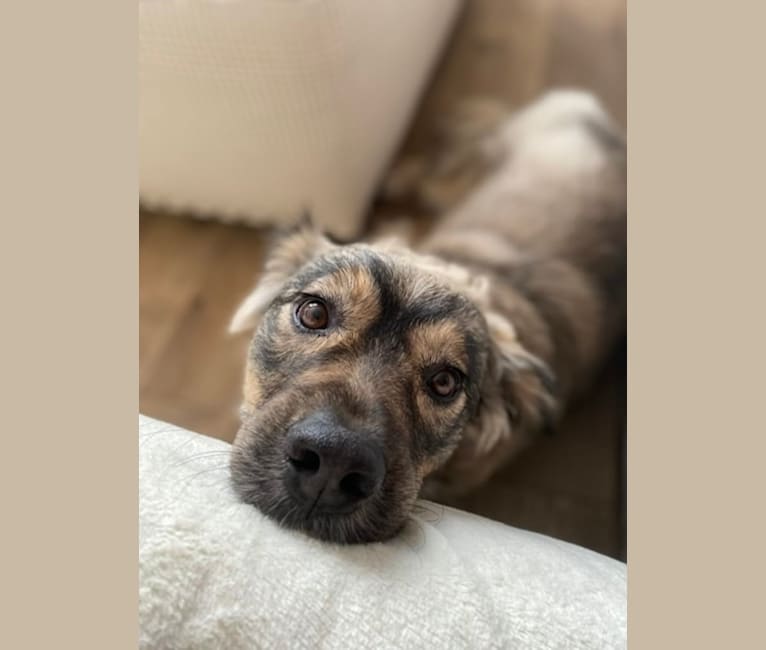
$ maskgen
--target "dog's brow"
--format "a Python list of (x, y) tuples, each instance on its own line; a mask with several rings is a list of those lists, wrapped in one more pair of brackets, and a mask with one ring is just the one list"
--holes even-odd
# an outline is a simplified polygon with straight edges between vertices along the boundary
[(411, 351), (420, 358), (422, 362), (433, 363), (440, 363), (447, 362), (459, 369), (463, 374), (468, 374), (468, 366), (470, 365), (469, 352), (464, 335), (461, 331), (460, 324), (454, 320), (450, 319), (420, 324), (410, 329), (407, 335), (408, 343)]
[(303, 291), (307, 293), (327, 291), (331, 295), (341, 298), (349, 294), (361, 297), (360, 294), (369, 294), (373, 295), (378, 293), (378, 289), (373, 279), (367, 270), (361, 266), (356, 267), (342, 266), (317, 277), (313, 277), (305, 286)]

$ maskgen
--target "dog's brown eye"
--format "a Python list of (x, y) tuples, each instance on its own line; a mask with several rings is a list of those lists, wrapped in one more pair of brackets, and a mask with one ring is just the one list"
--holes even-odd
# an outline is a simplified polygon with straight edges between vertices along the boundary
[(433, 374), (428, 381), (429, 388), (436, 397), (443, 399), (450, 399), (456, 395), (461, 385), (460, 377), (456, 371), (451, 369), (442, 369)]
[(329, 314), (326, 305), (318, 299), (308, 299), (299, 306), (297, 313), (298, 319), (302, 326), (308, 329), (315, 330), (325, 329), (328, 325), (329, 321)]

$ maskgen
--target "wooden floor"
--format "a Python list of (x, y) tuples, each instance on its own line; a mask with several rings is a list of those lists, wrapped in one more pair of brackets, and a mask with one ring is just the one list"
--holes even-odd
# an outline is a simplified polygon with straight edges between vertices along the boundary
[[(228, 337), (224, 329), (235, 307), (257, 278), (269, 234), (250, 228), (189, 220), (143, 212), (140, 221), (140, 412), (230, 441), (237, 429), (237, 417), (247, 336)], [(469, 0), (402, 149), (408, 152), (426, 147), (434, 120), (463, 96), (480, 94), (498, 97), (517, 105), (531, 100), (549, 86), (579, 86), (594, 91), (623, 126), (626, 119), (626, 3), (612, 0)], [(624, 497), (621, 473), (625, 386), (624, 351), (619, 351), (592, 396), (570, 413), (560, 434), (537, 445), (496, 477), (488, 486), (455, 505), (522, 527), (559, 537), (617, 557), (625, 557)]]

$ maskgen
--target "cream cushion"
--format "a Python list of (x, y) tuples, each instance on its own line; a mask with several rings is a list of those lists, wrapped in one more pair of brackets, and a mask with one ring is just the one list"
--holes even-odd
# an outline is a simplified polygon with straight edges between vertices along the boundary
[(387, 0), (383, 2), (356, 0), (139, 0), (140, 53), (140, 197), (144, 205), (259, 224), (287, 223), (309, 208), (320, 226), (339, 238), (359, 235), (368, 201), (400, 141), (459, 6), (459, 0)]
[(390, 542), (357, 546), (340, 546), (323, 543), (279, 526), (236, 498), (228, 485), (228, 444), (141, 416), (139, 420), (139, 601), (140, 647), (145, 649), (348, 648), (402, 649), (493, 648), (622, 648), (626, 646), (626, 565), (577, 546), (423, 501), (402, 533)]

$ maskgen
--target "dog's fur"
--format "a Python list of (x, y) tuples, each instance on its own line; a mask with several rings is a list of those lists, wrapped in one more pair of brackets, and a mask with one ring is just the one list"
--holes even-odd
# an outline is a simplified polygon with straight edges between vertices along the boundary
[[(231, 463), (233, 484), (243, 499), (285, 524), (324, 539), (347, 543), (387, 539), (402, 527), (419, 492), (432, 498), (479, 485), (543, 431), (553, 428), (563, 407), (588, 386), (616, 339), (624, 333), (626, 302), (626, 167), (624, 139), (596, 101), (584, 93), (558, 91), (511, 117), (486, 106), (475, 105), (435, 158), (407, 163), (393, 175), (386, 189), (391, 196), (409, 196), (446, 215), (417, 250), (393, 240), (344, 246), (333, 243), (306, 225), (278, 243), (254, 292), (244, 302), (231, 322), (233, 332), (257, 327), (248, 356), (241, 427), (236, 439)], [(381, 441), (387, 466), (382, 486), (351, 514), (305, 513), (284, 490), (285, 432), (290, 425), (320, 409), (332, 409), (347, 426)], [(331, 326), (323, 332), (306, 332), (295, 326), (295, 307), (304, 296), (319, 296), (331, 307)], [(457, 367), (463, 377), (462, 389), (454, 400), (443, 404), (424, 389), (424, 373), (443, 366)]]

